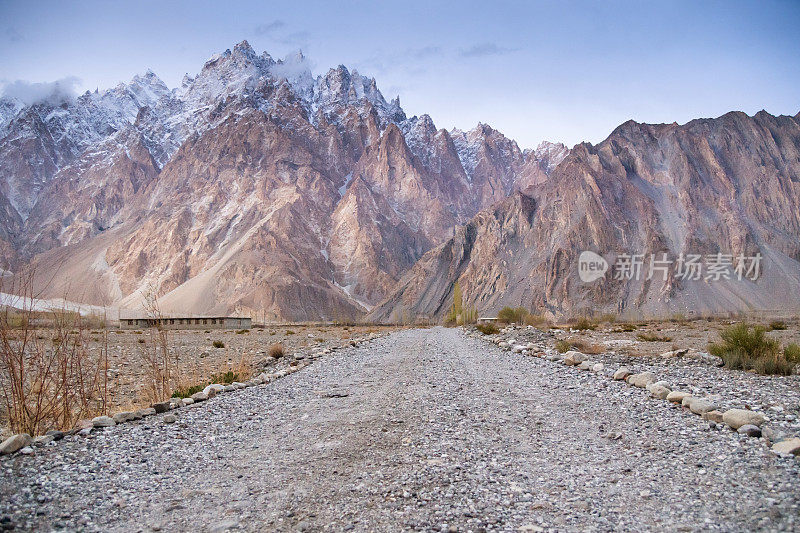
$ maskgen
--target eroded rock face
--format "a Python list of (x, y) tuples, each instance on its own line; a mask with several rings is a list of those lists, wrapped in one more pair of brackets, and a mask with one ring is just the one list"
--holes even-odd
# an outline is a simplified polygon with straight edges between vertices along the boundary
[(400, 278), (424, 253), (453, 235), (453, 229), (513, 190), (546, 177), (564, 150), (553, 144), (524, 153), (510, 140), (484, 124), (456, 140), (427, 116), (406, 118), (398, 99), (386, 101), (373, 80), (341, 66), (315, 78), (303, 66), (302, 56), (277, 60), (244, 42), (209, 59), (195, 77), (185, 77), (181, 86), (171, 91), (151, 72), (104, 92), (88, 93), (76, 99), (25, 106), (11, 99), (0, 99), (0, 268), (18, 270), (34, 262), (43, 296), (63, 296), (67, 292), (88, 303), (139, 308), (144, 292), (159, 291), (164, 312), (224, 313), (243, 312), (275, 320), (344, 319), (357, 317), (387, 295)]
[[(797, 117), (774, 116), (762, 111), (752, 117), (735, 111), (716, 119), (695, 120), (686, 124), (648, 125), (628, 121), (597, 146), (584, 143), (575, 147), (546, 180), (477, 215), (452, 238), (426, 254), (370, 316), (381, 321), (404, 314), (441, 318), (451, 302), (453, 283), (459, 281), (467, 305), (475, 305), (480, 313), (492, 314), (504, 306), (524, 306), (545, 315), (568, 316), (608, 311), (623, 316), (668, 316), (677, 312), (705, 312), (784, 308), (797, 310), (800, 302), (791, 296), (800, 292), (800, 122)], [(639, 279), (614, 279), (610, 273), (598, 281), (583, 283), (577, 274), (577, 258), (584, 249), (607, 255), (611, 265), (616, 254), (666, 254), (674, 260), (682, 254), (763, 255), (761, 276), (756, 281), (732, 279), (720, 282), (676, 279), (673, 268), (664, 281), (659, 275), (648, 281), (646, 266)]]

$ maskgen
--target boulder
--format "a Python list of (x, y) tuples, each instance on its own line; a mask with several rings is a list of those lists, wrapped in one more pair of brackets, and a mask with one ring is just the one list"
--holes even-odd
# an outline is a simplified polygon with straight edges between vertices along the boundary
[(745, 424), (738, 428), (737, 433), (751, 437), (761, 437), (762, 433), (760, 427), (752, 424)]
[(654, 397), (660, 399), (665, 400), (671, 391), (666, 387), (662, 385), (655, 384), (650, 387), (650, 394)]
[(124, 412), (119, 412), (113, 415), (114, 422), (118, 424), (122, 423), (127, 422), (134, 419), (134, 413), (130, 412), (122, 411)]
[(719, 424), (723, 422), (723, 412), (716, 410), (711, 410), (701, 415), (703, 419)]
[(645, 372), (631, 375), (627, 378), (627, 382), (632, 385), (639, 388), (646, 388), (647, 385), (656, 381), (656, 378), (654, 374), (650, 372)]
[(103, 415), (104, 416), (99, 416), (92, 419), (93, 427), (98, 428), (107, 427), (111, 427), (117, 425), (113, 418)]
[(587, 360), (582, 362), (578, 365), (578, 369), (585, 370), (590, 370), (595, 363), (592, 361)]
[(615, 380), (625, 380), (628, 376), (632, 375), (632, 373), (628, 367), (624, 366), (622, 366), (614, 373), (613, 378)]
[(190, 405), (194, 403), (194, 400), (190, 397), (188, 398), (183, 398), (182, 401), (183, 405), (186, 406)]
[(790, 455), (800, 456), (800, 438), (795, 437), (775, 443), (772, 447), (772, 451), (779, 454), (785, 455), (792, 454)]
[(665, 358), (669, 358), (678, 357), (685, 355), (689, 352), (689, 349), (679, 349), (675, 350), (672, 350), (661, 354), (661, 357)]
[(668, 395), (666, 399), (671, 402), (678, 403), (682, 403), (683, 399), (691, 395), (691, 393), (683, 391), (671, 391)]
[(156, 414), (156, 410), (152, 407), (141, 409), (135, 412), (138, 414), (141, 418), (154, 415)]
[(33, 440), (33, 444), (37, 446), (43, 446), (53, 441), (55, 436), (51, 435), (42, 435), (35, 437)]
[(206, 393), (201, 391), (196, 393), (191, 396), (191, 399), (195, 402), (199, 402), (207, 400), (209, 398), (207, 394)]
[(646, 386), (646, 388), (648, 392), (652, 392), (652, 388), (656, 386), (660, 386), (669, 389), (671, 389), (669, 382), (665, 381), (662, 380), (657, 382), (651, 383)]
[(715, 410), (717, 408), (714, 404), (707, 400), (691, 396), (688, 396), (683, 399), (682, 404), (683, 406), (688, 407), (691, 412), (701, 415), (709, 411)]
[(32, 437), (28, 434), (24, 433), (20, 433), (7, 438), (0, 445), (0, 455), (5, 455), (14, 453), (27, 446), (32, 443)]
[(172, 424), (176, 422), (177, 418), (174, 414), (170, 413), (166, 415), (165, 414), (163, 421), (167, 424)]
[(172, 407), (172, 405), (170, 401), (165, 401), (163, 402), (155, 403), (151, 406), (155, 411), (157, 413), (163, 413), (169, 411)]
[(586, 360), (586, 356), (582, 353), (577, 351), (572, 350), (565, 352), (563, 362), (568, 366), (574, 366), (579, 364)]
[(45, 435), (48, 436), (52, 436), (54, 441), (58, 441), (64, 438), (65, 435), (64, 432), (57, 430), (48, 430)]
[(203, 389), (203, 392), (206, 392), (211, 397), (210, 391), (214, 391), (218, 394), (224, 392), (225, 388), (225, 386), (221, 384), (211, 384), (209, 385)]
[(760, 427), (764, 423), (765, 419), (764, 415), (753, 411), (742, 409), (730, 409), (725, 412), (723, 416), (723, 422), (735, 430), (745, 425), (752, 425)]
[(604, 368), (604, 364), (602, 363), (596, 363), (591, 367), (592, 371), (597, 372), (599, 372), (603, 370)]

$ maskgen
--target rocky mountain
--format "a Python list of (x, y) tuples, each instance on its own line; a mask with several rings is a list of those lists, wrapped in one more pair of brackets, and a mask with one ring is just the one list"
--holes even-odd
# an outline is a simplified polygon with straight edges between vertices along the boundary
[[(609, 312), (630, 318), (760, 310), (796, 311), (800, 309), (800, 159), (800, 116), (774, 116), (762, 111), (751, 117), (736, 111), (715, 119), (694, 120), (684, 125), (624, 123), (599, 145), (581, 144), (573, 148), (547, 179), (532, 182), (529, 188), (476, 215), (451, 238), (430, 251), (404, 275), (396, 288), (368, 317), (374, 320), (398, 320), (416, 317), (442, 318), (452, 303), (454, 285), (458, 280), (466, 302), (489, 316), (506, 305), (527, 307), (538, 313), (563, 317)], [(584, 282), (579, 274), (579, 256), (585, 250), (603, 257), (609, 270), (597, 280)]]
[(209, 59), (196, 76), (185, 76), (179, 88), (169, 89), (152, 71), (106, 91), (88, 92), (76, 98), (51, 98), (29, 105), (5, 96), (0, 104), (0, 268), (16, 272), (35, 269), (37, 290), (41, 297), (63, 296), (93, 304), (139, 308), (145, 292), (158, 292), (163, 311), (187, 313), (252, 313), (263, 319), (298, 320), (356, 317), (386, 296), (400, 278), (424, 253), (452, 236), (455, 229), (483, 209), (515, 192), (543, 182), (568, 152), (565, 146), (544, 143), (535, 150), (521, 151), (515, 142), (483, 124), (468, 132), (438, 130), (428, 115), (407, 118), (398, 100), (386, 101), (373, 80), (340, 66), (314, 78), (302, 53), (280, 60), (255, 52), (246, 41)]

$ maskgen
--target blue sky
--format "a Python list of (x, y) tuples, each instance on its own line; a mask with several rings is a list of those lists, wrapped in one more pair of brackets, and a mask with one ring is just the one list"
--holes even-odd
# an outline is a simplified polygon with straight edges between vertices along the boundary
[(597, 143), (626, 119), (649, 122), (679, 122), (741, 110), (751, 114), (763, 108), (774, 114), (796, 114), (800, 109), (800, 2), (701, 2), (697, 1), (631, 2), (507, 2), (438, 2), (434, 0), (394, 2), (189, 2), (151, 1), (15, 2), (0, 0), (0, 80), (42, 82), (68, 77), (78, 78), (77, 89), (107, 88), (151, 68), (173, 88), (185, 73), (195, 74), (208, 57), (246, 38), (257, 51), (281, 57), (299, 48), (311, 59), (315, 75), (341, 63), (374, 77), (387, 99), (398, 94), (408, 115), (429, 113), (438, 127), (470, 128), (480, 121), (490, 124), (528, 148), (545, 139), (574, 144), (584, 140)]

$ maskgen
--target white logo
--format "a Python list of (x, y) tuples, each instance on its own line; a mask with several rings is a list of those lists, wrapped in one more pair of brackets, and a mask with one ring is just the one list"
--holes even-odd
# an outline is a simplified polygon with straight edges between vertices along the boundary
[(604, 277), (609, 265), (603, 257), (591, 251), (584, 251), (579, 255), (578, 267), (580, 280), (586, 283), (589, 283)]

